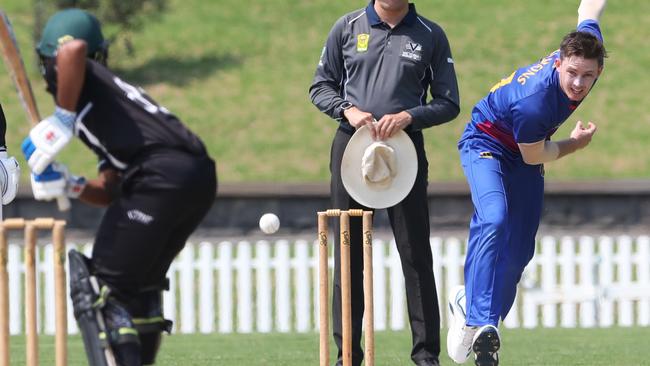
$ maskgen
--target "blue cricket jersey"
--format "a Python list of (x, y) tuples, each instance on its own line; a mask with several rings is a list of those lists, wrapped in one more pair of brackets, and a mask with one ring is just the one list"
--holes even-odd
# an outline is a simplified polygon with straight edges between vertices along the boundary
[[(517, 143), (532, 143), (549, 138), (577, 107), (580, 102), (571, 101), (562, 90), (560, 86), (558, 73), (554, 66), (554, 61), (560, 57), (560, 51), (556, 50), (536, 63), (520, 68), (493, 86), (488, 95), (477, 103), (472, 112), (472, 118), (462, 136), (462, 140), (478, 133), (486, 133), (513, 152), (520, 152)], [(577, 30), (594, 34), (602, 43), (603, 39), (597, 20), (585, 20), (578, 25)]]

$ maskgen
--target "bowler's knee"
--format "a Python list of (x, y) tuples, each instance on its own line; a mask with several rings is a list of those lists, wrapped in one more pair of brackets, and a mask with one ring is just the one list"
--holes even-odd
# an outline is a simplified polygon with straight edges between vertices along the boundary
[(493, 209), (481, 218), (481, 224), (482, 230), (484, 234), (493, 235), (501, 235), (507, 231), (508, 218), (506, 209)]

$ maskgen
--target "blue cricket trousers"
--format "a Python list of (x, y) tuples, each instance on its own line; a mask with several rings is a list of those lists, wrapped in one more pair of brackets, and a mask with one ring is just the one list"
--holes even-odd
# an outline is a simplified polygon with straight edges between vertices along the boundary
[(527, 165), (519, 154), (512, 152), (489, 136), (479, 132), (464, 137), (458, 144), (463, 169), (471, 191), (471, 196), (475, 211), (470, 223), (469, 240), (464, 272), (467, 307), (467, 325), (478, 326), (490, 324), (498, 327), (499, 319), (504, 319), (512, 306), (516, 293), (516, 287), (526, 266), (534, 254), (536, 233), (540, 222), (544, 188), (543, 165)]

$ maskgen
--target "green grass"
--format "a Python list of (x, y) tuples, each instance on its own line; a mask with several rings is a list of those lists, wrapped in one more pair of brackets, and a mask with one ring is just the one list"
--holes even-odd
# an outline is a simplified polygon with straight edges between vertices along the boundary
[[(202, 137), (217, 160), (221, 182), (315, 182), (328, 180), (329, 148), (336, 124), (311, 106), (307, 93), (325, 37), (334, 21), (345, 12), (364, 6), (366, 1), (289, 0), (257, 1), (224, 0), (217, 2), (197, 0), (170, 0), (170, 9), (156, 22), (151, 22), (131, 36), (137, 53), (130, 57), (120, 45), (111, 50), (111, 66), (126, 79), (144, 86), (151, 95), (178, 115)], [(532, 62), (556, 48), (562, 36), (575, 26), (577, 2), (557, 0), (541, 2), (464, 0), (461, 7), (457, 1), (416, 1), (419, 12), (442, 25), (450, 40), (457, 68), (462, 102), (462, 113), (454, 122), (425, 131), (431, 180), (456, 181), (463, 179), (455, 144), (475, 103), (486, 93), (490, 86), (515, 68)], [(622, 0), (609, 3), (602, 20), (604, 34), (610, 55), (604, 74), (592, 94), (555, 136), (564, 138), (578, 119), (597, 122), (599, 130), (591, 146), (586, 150), (547, 166), (547, 174), (551, 179), (646, 178), (650, 175), (650, 156), (645, 151), (650, 135), (650, 112), (646, 107), (648, 76), (647, 67), (650, 63), (646, 35), (638, 30), (650, 22), (650, 2)], [(43, 115), (53, 110), (51, 98), (47, 96), (33, 62), (30, 1), (5, 0), (2, 5), (14, 21)], [(19, 143), (29, 129), (8, 77), (0, 77), (0, 98), (10, 122), (8, 141), (11, 153), (18, 154)], [(78, 142), (64, 151), (61, 160), (71, 165), (75, 171), (92, 176), (96, 159)]]
[[(584, 365), (631, 366), (648, 364), (647, 340), (650, 336), (650, 328), (572, 329), (506, 330), (502, 331), (502, 349), (500, 356), (502, 365), (551, 365), (555, 366), (570, 365)], [(175, 335), (165, 338), (156, 365), (163, 366), (191, 365), (196, 366), (211, 365), (230, 366), (253, 365), (275, 366), (301, 366), (318, 364), (318, 333), (304, 334)], [(413, 365), (410, 361), (410, 332), (376, 332), (376, 365), (381, 366)], [(87, 364), (80, 337), (76, 336), (69, 339), (69, 366), (79, 366)], [(24, 339), (20, 337), (11, 337), (12, 365), (24, 364)], [(41, 337), (41, 364), (53, 365), (53, 337)], [(443, 335), (441, 360), (443, 365), (455, 364), (446, 356), (444, 330)], [(335, 354), (332, 345), (332, 360)]]

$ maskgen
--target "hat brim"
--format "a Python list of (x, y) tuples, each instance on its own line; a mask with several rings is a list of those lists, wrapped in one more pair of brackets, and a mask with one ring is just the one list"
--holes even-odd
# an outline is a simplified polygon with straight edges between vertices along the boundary
[(413, 142), (405, 132), (401, 130), (384, 142), (394, 149), (397, 169), (397, 174), (389, 188), (383, 189), (374, 189), (365, 183), (362, 175), (361, 162), (366, 148), (374, 142), (368, 127), (364, 125), (354, 133), (347, 145), (343, 155), (341, 167), (341, 176), (344, 187), (350, 196), (359, 203), (370, 208), (380, 209), (394, 206), (403, 200), (411, 190), (416, 178), (418, 167), (417, 154)]

